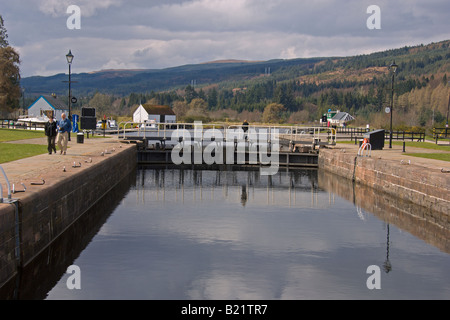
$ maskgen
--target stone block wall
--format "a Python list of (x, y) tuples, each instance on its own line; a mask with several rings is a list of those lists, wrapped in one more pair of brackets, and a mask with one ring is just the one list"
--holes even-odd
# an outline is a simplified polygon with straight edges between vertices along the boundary
[(103, 157), (100, 161), (89, 166), (85, 165), (75, 170), (58, 173), (53, 182), (45, 185), (41, 188), (25, 192), (18, 202), (18, 215), (19, 227), (18, 234), (20, 244), (19, 248), (20, 256), (16, 257), (16, 214), (13, 204), (0, 204), (0, 287), (6, 281), (13, 276), (18, 267), (24, 267), (29, 263), (42, 251), (68, 228), (85, 212), (114, 187), (120, 181), (136, 168), (136, 147), (129, 147), (118, 150), (113, 154)]
[(428, 168), (416, 165), (405, 165), (398, 161), (365, 157), (359, 157), (333, 149), (321, 149), (319, 153), (319, 168), (347, 178), (358, 183), (371, 187), (376, 191), (381, 191), (411, 202), (429, 209), (436, 213), (431, 213), (427, 219), (431, 219), (437, 222), (442, 221), (446, 223), (449, 219), (450, 205), (450, 180), (448, 174), (440, 172), (440, 170)]

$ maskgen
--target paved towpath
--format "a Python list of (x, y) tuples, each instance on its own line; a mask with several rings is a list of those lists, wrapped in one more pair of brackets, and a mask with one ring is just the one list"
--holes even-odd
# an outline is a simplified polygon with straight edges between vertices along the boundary
[[(6, 174), (11, 186), (15, 184), (17, 190), (23, 189), (21, 182), (29, 189), (32, 183), (38, 183), (44, 180), (47, 184), (53, 181), (58, 181), (63, 177), (76, 172), (83, 168), (102, 161), (115, 152), (131, 147), (135, 148), (135, 145), (124, 143), (114, 137), (100, 138), (92, 138), (88, 139), (85, 137), (83, 143), (77, 143), (77, 138), (72, 136), (66, 155), (62, 155), (58, 152), (50, 155), (48, 153), (5, 163), (0, 164)], [(46, 138), (44, 137), (10, 142), (8, 143), (41, 144), (46, 145)], [(6, 198), (7, 192), (7, 186), (5, 178), (0, 170), (0, 182), (3, 188), (3, 198)], [(79, 166), (81, 163), (81, 167), (73, 168), (74, 165)]]

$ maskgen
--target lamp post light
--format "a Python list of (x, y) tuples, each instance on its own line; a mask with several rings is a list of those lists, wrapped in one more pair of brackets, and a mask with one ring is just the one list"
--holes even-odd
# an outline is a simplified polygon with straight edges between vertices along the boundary
[[(71, 122), (72, 121), (71, 110), (71, 65), (74, 57), (70, 49), (69, 52), (66, 56), (67, 62), (69, 66), (69, 82), (68, 80), (69, 88), (69, 92), (68, 105), (69, 111), (68, 118)], [(70, 140), (70, 132), (69, 130), (68, 137), (69, 142)]]
[(394, 90), (394, 80), (396, 72), (398, 68), (398, 66), (394, 61), (389, 67), (390, 70), (392, 70), (392, 84), (391, 101), (390, 120), (390, 129), (389, 144), (389, 148), (392, 149), (392, 141), (393, 133), (392, 128), (393, 114), (393, 110)]
[(71, 119), (71, 65), (74, 57), (70, 49), (69, 52), (66, 56), (67, 62), (69, 66), (69, 82), (68, 80), (69, 86), (69, 97), (68, 101), (69, 113), (68, 117), (70, 121)]

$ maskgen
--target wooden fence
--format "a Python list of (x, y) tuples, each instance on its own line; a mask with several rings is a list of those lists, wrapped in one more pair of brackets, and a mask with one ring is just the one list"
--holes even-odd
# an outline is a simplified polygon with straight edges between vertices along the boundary
[(446, 128), (433, 128), (433, 138), (438, 145), (438, 139), (445, 140), (449, 140), (450, 138), (450, 131), (448, 127), (444, 127)]
[[(392, 140), (398, 140), (425, 141), (425, 132), (421, 132), (399, 131), (392, 131)], [(351, 139), (355, 138), (362, 139), (363, 135), (374, 130), (370, 130), (366, 128), (339, 127), (337, 127), (336, 130), (338, 134), (343, 134), (350, 135)], [(385, 139), (389, 141), (390, 135), (390, 131), (385, 129)]]

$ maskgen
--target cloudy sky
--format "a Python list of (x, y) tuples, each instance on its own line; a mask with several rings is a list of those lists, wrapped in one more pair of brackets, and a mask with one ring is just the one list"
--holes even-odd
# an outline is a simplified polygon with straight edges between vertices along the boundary
[[(75, 57), (72, 67), (74, 73), (96, 71), (104, 69), (156, 69), (223, 59), (262, 60), (281, 58), (293, 58), (355, 55), (412, 45), (425, 44), (450, 39), (450, 2), (446, 0), (313, 0), (148, 0), (22, 0), (2, 1), (0, 8), (9, 37), (9, 43), (20, 52), (22, 77), (37, 75), (50, 75), (67, 72), (68, 68), (65, 56), (70, 48)], [(72, 12), (66, 13), (71, 4), (80, 7), (80, 29), (68, 29), (67, 21), (74, 23)], [(371, 4), (380, 7), (379, 22), (382, 29), (368, 29), (367, 21), (374, 23), (372, 19), (373, 11), (366, 13)]]

